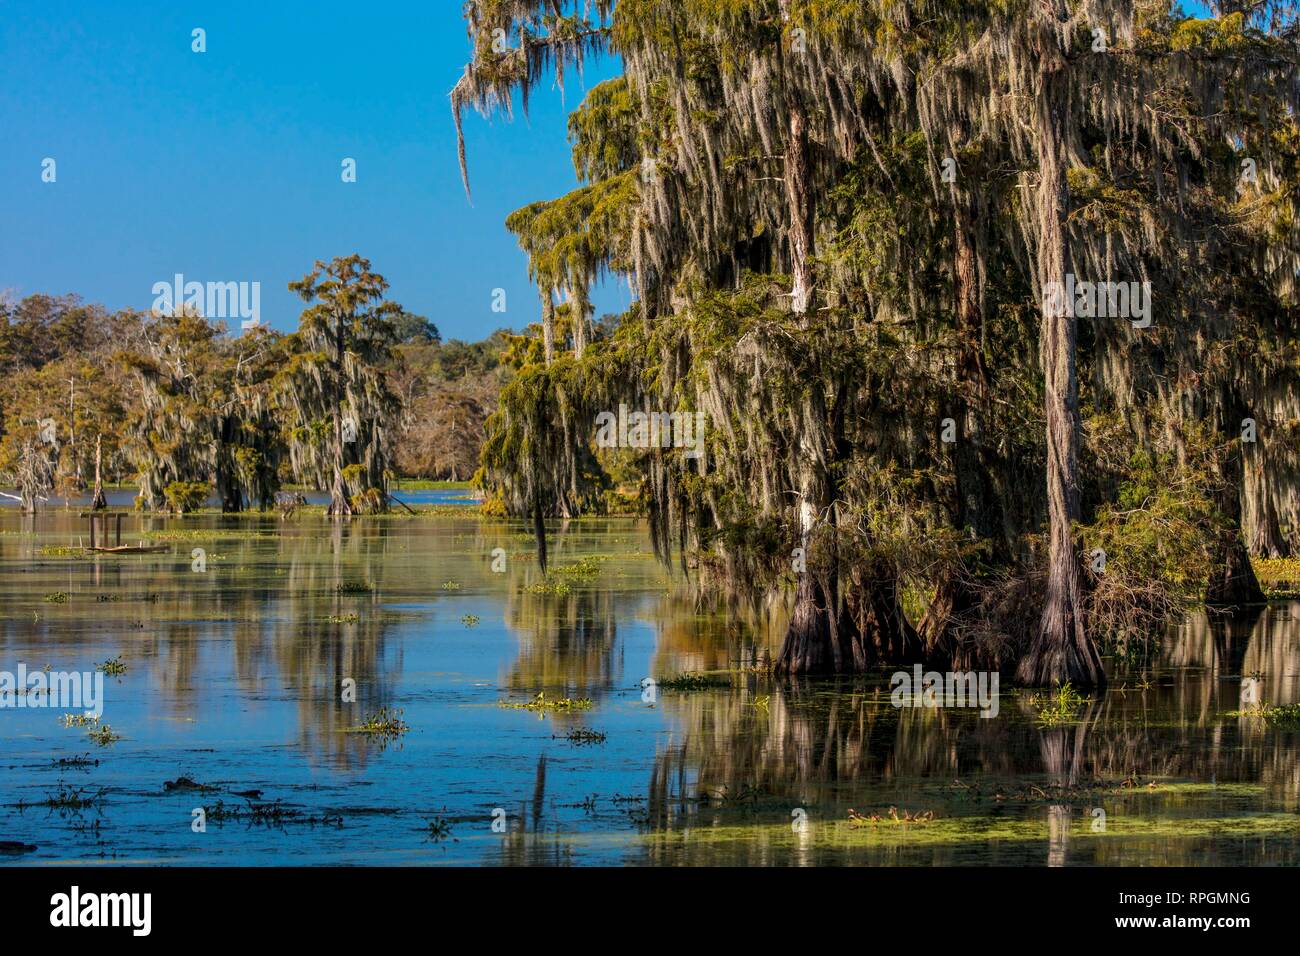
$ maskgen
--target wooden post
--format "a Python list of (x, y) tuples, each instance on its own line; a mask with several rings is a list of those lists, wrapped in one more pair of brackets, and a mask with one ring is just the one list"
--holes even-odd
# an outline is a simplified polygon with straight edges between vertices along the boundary
[(94, 550), (96, 546), (96, 514), (92, 511), (89, 516), (90, 528), (90, 549)]
[(122, 519), (123, 515), (119, 512), (116, 516), (115, 537), (115, 546), (121, 546), (121, 537)]

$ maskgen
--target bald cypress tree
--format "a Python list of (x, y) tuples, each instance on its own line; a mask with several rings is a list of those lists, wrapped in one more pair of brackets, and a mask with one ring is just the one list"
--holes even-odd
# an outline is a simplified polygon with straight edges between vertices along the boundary
[[(793, 592), (789, 627), (776, 666), (786, 673), (853, 672), (880, 661), (1014, 662), (1023, 682), (1096, 684), (1105, 680), (1077, 545), (1088, 495), (1110, 494), (1081, 472), (1083, 367), (1091, 403), (1116, 407), (1138, 444), (1156, 423), (1140, 403), (1151, 394), (1168, 410), (1221, 402), (1199, 387), (1180, 397), (1182, 374), (1204, 360), (1194, 344), (1215, 335), (1212, 309), (1172, 304), (1159, 317), (1189, 330), (1183, 345), (1105, 317), (1081, 318), (1058, 299), (1075, 275), (1224, 297), (1187, 243), (1220, 212), (1232, 187), (1206, 156), (1246, 126), (1246, 110), (1219, 110), (1214, 91), (1230, 83), (1283, 119), (1294, 98), (1295, 48), (1285, 31), (1291, 3), (1256, 5), (1203, 22), (1177, 18), (1160, 4), (1093, 0), (1018, 0), (1014, 3), (634, 0), (586, 5), (473, 0), (465, 9), (474, 54), (452, 96), (454, 110), (510, 111), (515, 99), (607, 48), (622, 56), (624, 76), (594, 89), (569, 123), (582, 188), (532, 205), (510, 217), (541, 293), (541, 363), (505, 391), (484, 456), (486, 480), (512, 509), (535, 517), (600, 507), (601, 457), (592, 455), (592, 417), (619, 404), (707, 413), (707, 453), (692, 459), (659, 447), (634, 455), (657, 551), (733, 588)], [(1037, 622), (1013, 642), (1015, 658), (963, 645), (963, 618), (982, 611), (983, 594), (1009, 573), (1040, 582)], [(638, 300), (609, 336), (593, 340), (586, 324), (587, 285), (606, 270), (628, 275)], [(919, 636), (901, 609), (903, 581), (932, 595)], [(939, 448), (934, 427), (945, 414), (959, 427), (953, 452)], [(1261, 149), (1279, 163), (1285, 135)], [(1253, 512), (1280, 499), (1254, 492)]]

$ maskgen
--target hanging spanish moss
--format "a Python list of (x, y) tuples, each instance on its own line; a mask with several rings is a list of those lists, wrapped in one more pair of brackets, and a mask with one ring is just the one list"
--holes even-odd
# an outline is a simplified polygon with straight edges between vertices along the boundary
[[(1297, 110), (1300, 93), (1294, 3), (1225, 4), (1209, 19), (1187, 18), (1154, 1), (1022, 0), (1012, 3), (633, 0), (597, 4), (471, 0), (465, 8), (473, 55), (451, 98), (459, 130), (465, 108), (509, 113), (542, 82), (561, 79), (598, 50), (619, 54), (624, 75), (594, 88), (568, 122), (580, 189), (524, 208), (509, 217), (542, 298), (541, 355), (503, 395), (484, 456), (484, 481), (510, 512), (542, 519), (600, 509), (613, 474), (634, 469), (660, 559), (733, 591), (787, 595), (793, 609), (778, 672), (851, 672), (920, 658), (953, 666), (1014, 667), (1023, 683), (1103, 683), (1102, 655), (1121, 636), (1153, 629), (1197, 599), (1234, 605), (1257, 597), (1248, 555), (1287, 554), (1299, 534), (1296, 456)], [(597, 417), (623, 407), (705, 416), (704, 440), (695, 454), (659, 440), (614, 452), (594, 442)], [(628, 278), (638, 300), (607, 335), (591, 335), (588, 288), (609, 272)]]

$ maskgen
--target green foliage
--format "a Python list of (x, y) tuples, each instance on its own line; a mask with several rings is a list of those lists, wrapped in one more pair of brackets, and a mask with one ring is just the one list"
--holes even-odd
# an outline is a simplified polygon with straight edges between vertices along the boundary
[(316, 263), (312, 273), (288, 286), (307, 303), (297, 332), (286, 340), (288, 358), (271, 383), (272, 394), (286, 419), (290, 461), (296, 478), (331, 490), (330, 514), (370, 513), (387, 510), (386, 476), (390, 466), (390, 442), (387, 424), (396, 417), (398, 401), (389, 388), (384, 368), (392, 362), (392, 348), (398, 339), (397, 320), (404, 314), (399, 305), (384, 298), (389, 283), (371, 269), (370, 261), (356, 254)]
[[(999, 661), (1019, 654), (1042, 620), (1048, 467), (1063, 479), (1076, 542), (1107, 554), (1105, 572), (1089, 576), (1082, 617), (1124, 657), (1194, 600), (1244, 521), (1256, 550), (1286, 546), (1259, 538), (1270, 508), (1287, 510), (1277, 523), (1294, 540), (1295, 460), (1284, 450), (1297, 417), (1293, 381), (1297, 198), (1296, 53), (1275, 3), (1197, 20), (1159, 3), (1071, 5), (1069, 36), (1031, 0), (789, 0), (625, 0), (604, 10), (590, 40), (618, 50), (625, 73), (595, 88), (568, 122), (580, 189), (521, 208), (509, 217), (542, 298), (542, 321), (510, 339), (503, 361), (518, 371), (487, 424), (480, 480), (492, 512), (531, 518), (544, 546), (544, 518), (635, 506), (646, 510), (660, 558), (729, 588), (765, 592), (796, 581), (791, 555), (871, 629), (899, 592), (944, 653), (974, 653), (971, 642), (1001, 631)], [(474, 54), (453, 100), (491, 113), (582, 55), (557, 39), (573, 26), (540, 3), (482, 3), (466, 8)], [(1065, 264), (1082, 278), (1151, 282), (1154, 326), (1135, 330), (1119, 317), (1082, 320), (1063, 357), (1044, 354), (1045, 222), (1060, 227)], [(706, 413), (706, 455), (694, 461), (661, 449), (595, 449), (593, 417), (620, 406)], [(630, 276), (639, 301), (602, 334), (587, 335), (587, 288), (604, 268)], [(1229, 430), (1248, 412), (1270, 420), (1269, 440), (1245, 470), (1198, 421)], [(1065, 159), (1065, 208), (1045, 194), (1044, 145)], [(528, 41), (517, 51), (493, 50), (488, 38), (497, 26)], [(1060, 452), (1078, 447), (1078, 407), (1089, 424), (1082, 468)], [(1059, 118), (1023, 92), (1051, 83)], [(1248, 513), (1233, 515), (1223, 491), (1237, 484)], [(1256, 183), (1241, 182), (1243, 156), (1265, 168)], [(1045, 362), (1069, 366), (1048, 396)], [(1092, 49), (1094, 24), (1104, 25), (1106, 53)], [(1053, 413), (1053, 455), (1048, 455), (1044, 408)], [(1059, 63), (1043, 43), (1059, 37)]]
[[(1177, 449), (1172, 438), (1161, 438), (1154, 448), (1132, 450), (1121, 467), (1110, 457), (1130, 446), (1114, 420), (1100, 416), (1089, 423), (1089, 447), (1097, 457), (1097, 470), (1112, 477), (1114, 499), (1098, 506), (1093, 522), (1078, 529), (1094, 583), (1087, 600), (1091, 627), (1117, 646), (1149, 634), (1199, 600), (1212, 568), (1214, 545), (1223, 533), (1225, 518), (1216, 507), (1215, 496), (1220, 483), (1215, 466), (1215, 449), (1202, 429), (1189, 428), (1180, 435)], [(1104, 570), (1098, 571), (1099, 557), (1104, 557)]]
[(1052, 727), (1077, 721), (1079, 714), (1094, 698), (1082, 694), (1067, 680), (1054, 691), (1046, 694), (1034, 693), (1027, 695), (1027, 700), (1034, 709), (1039, 726)]
[(172, 481), (163, 490), (165, 498), (172, 511), (182, 514), (190, 513), (199, 509), (204, 505), (211, 491), (210, 486), (205, 482), (192, 482)]

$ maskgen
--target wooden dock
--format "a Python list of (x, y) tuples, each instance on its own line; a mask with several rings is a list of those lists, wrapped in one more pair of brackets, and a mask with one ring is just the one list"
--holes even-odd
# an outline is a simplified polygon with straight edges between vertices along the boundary
[[(143, 543), (139, 545), (123, 545), (121, 541), (122, 519), (128, 515), (124, 512), (91, 511), (81, 513), (79, 517), (89, 517), (89, 546), (86, 550), (90, 552), (112, 554), (135, 554), (162, 553), (171, 549), (166, 545), (147, 545)], [(112, 546), (108, 545), (108, 529), (109, 519), (114, 519), (114, 541)], [(102, 530), (102, 538), (97, 538), (97, 526)], [(98, 543), (102, 539), (103, 544)]]

